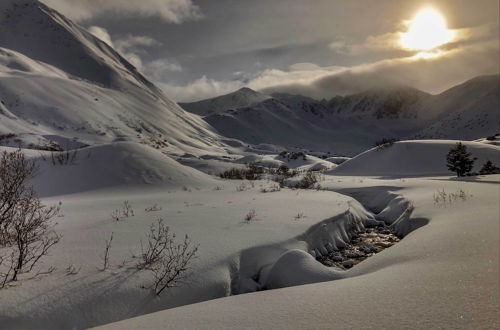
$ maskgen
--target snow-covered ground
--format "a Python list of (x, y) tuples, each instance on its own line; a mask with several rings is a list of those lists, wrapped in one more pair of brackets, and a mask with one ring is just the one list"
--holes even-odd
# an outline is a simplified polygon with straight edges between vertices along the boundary
[[(184, 112), (111, 47), (65, 17), (35, 0), (2, 0), (0, 10), (0, 151), (14, 151), (17, 146), (40, 166), (32, 185), (47, 206), (62, 202), (55, 229), (63, 238), (30, 274), (0, 290), (0, 329), (82, 329), (95, 326), (114, 329), (279, 328), (499, 328), (499, 225), (500, 175), (474, 176), (457, 179), (445, 167), (446, 152), (459, 141), (447, 140), (402, 141), (381, 149), (371, 149), (352, 158), (340, 156), (373, 145), (373, 139), (389, 132), (409, 133), (420, 97), (433, 99), (443, 112), (442, 120), (428, 131), (454, 133), (466, 126), (468, 135), (476, 137), (477, 130), (488, 135), (497, 122), (498, 76), (478, 78), (433, 98), (404, 90), (397, 100), (408, 100), (403, 121), (387, 118), (382, 128), (351, 113), (327, 123), (324, 111), (331, 112), (325, 103), (300, 96), (280, 95), (268, 96), (244, 89), (224, 97), (196, 103), (194, 112), (204, 114), (207, 106), (214, 114), (206, 121), (226, 127), (228, 137), (223, 137), (197, 115)], [(199, 249), (187, 282), (158, 296), (151, 290), (152, 274), (136, 267), (148, 229), (161, 218), (179, 238), (186, 234)], [(347, 270), (325, 266), (314, 259), (346, 246), (356, 233), (383, 222), (403, 240)], [(282, 182), (286, 186), (317, 170), (320, 186), (309, 190), (285, 188), (272, 181), (222, 180), (216, 175), (227, 170), (252, 165), (295, 169), (301, 174)], [(498, 137), (463, 142), (476, 160), (475, 172), (487, 159), (500, 166)], [(376, 116), (393, 98), (384, 94), (363, 93), (339, 101), (375, 99), (375, 103), (362, 101), (350, 110)], [(106, 241), (113, 235), (108, 269), (101, 270)], [(126, 200), (133, 208), (134, 216), (115, 218)], [(54, 272), (30, 279), (33, 273), (56, 267)], [(440, 127), (449, 118), (455, 118), (451, 126)], [(239, 108), (225, 112), (225, 107)], [(476, 107), (480, 116), (474, 120)]]
[[(476, 181), (456, 180), (445, 177), (408, 178), (400, 179), (380, 179), (346, 176), (338, 177), (330, 176), (321, 184), (328, 189), (342, 190), (370, 203), (391, 191), (412, 200), (415, 206), (411, 221), (418, 229), (412, 232), (396, 245), (359, 264), (347, 272), (345, 278), (313, 284), (229, 297), (164, 311), (105, 326), (101, 329), (213, 329), (247, 328), (252, 329), (288, 329), (292, 328), (315, 329), (449, 329), (494, 329), (499, 327), (498, 311), (500, 298), (498, 277), (499, 261), (499, 221), (500, 175), (493, 175)], [(444, 205), (434, 205), (433, 195), (438, 188), (450, 193), (463, 189), (468, 195), (466, 200)], [(293, 273), (294, 265), (290, 264), (288, 270)]]
[[(294, 190), (285, 188), (273, 193), (264, 193), (260, 190), (275, 183), (264, 181), (221, 180), (180, 164), (155, 149), (139, 144), (125, 142), (81, 149), (73, 164), (53, 164), (49, 151), (40, 160), (42, 173), (34, 182), (47, 204), (62, 202), (62, 216), (57, 219), (57, 229), (64, 238), (43, 261), (42, 267), (55, 266), (58, 270), (36, 280), (23, 279), (18, 285), (2, 290), (0, 297), (0, 319), (4, 327), (15, 329), (79, 329), (113, 322), (155, 312), (161, 312), (105, 326), (118, 329), (186, 328), (328, 328), (337, 322), (344, 328), (402, 328), (415, 326), (418, 319), (420, 328), (463, 328), (496, 326), (498, 306), (499, 215), (500, 175), (492, 175), (458, 180), (448, 175), (429, 176), (429, 170), (424, 167), (418, 178), (402, 174), (388, 178), (377, 177), (387, 165), (383, 160), (370, 161), (374, 170), (371, 176), (353, 175), (360, 161), (355, 158), (326, 174), (321, 184), (322, 190)], [(179, 237), (187, 233), (200, 248), (188, 284), (168, 291), (158, 298), (145, 286), (151, 285), (152, 277), (147, 271), (137, 271), (134, 266), (148, 227), (161, 217)], [(400, 243), (371, 257), (347, 271), (326, 267), (312, 257), (348, 243), (352, 231), (381, 220), (393, 225), (397, 233), (405, 238)], [(443, 142), (447, 147), (432, 148), (433, 141), (413, 142), (414, 152), (437, 160), (453, 141)], [(394, 166), (404, 166), (405, 142), (380, 151), (372, 150), (358, 157), (376, 157), (391, 152), (398, 156)], [(136, 215), (116, 221), (111, 215), (127, 199), (132, 205)], [(107, 271), (100, 271), (105, 242), (113, 232), (114, 238), (110, 254), (111, 266)], [(449, 202), (435, 204), (434, 194), (443, 189), (448, 194), (465, 194), (464, 199), (456, 197)], [(473, 154), (477, 143), (493, 156), (498, 156), (500, 147), (472, 142), (468, 144)], [(71, 264), (79, 271), (77, 275), (69, 275), (66, 269)], [(257, 215), (250, 222), (243, 219), (253, 209)], [(343, 167), (346, 172), (350, 165), (354, 167), (349, 173), (335, 174)], [(161, 210), (150, 212), (144, 210), (156, 204)], [(29, 151), (30, 157), (41, 157), (39, 151)], [(415, 207), (413, 213), (406, 211), (412, 203)]]

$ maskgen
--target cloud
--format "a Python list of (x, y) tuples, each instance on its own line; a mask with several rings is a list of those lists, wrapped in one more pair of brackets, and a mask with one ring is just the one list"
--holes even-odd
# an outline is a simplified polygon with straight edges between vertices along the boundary
[(187, 20), (200, 19), (202, 15), (199, 7), (193, 4), (192, 0), (144, 0), (140, 1), (136, 0), (42, 0), (47, 5), (63, 13), (63, 14), (76, 21), (81, 21), (108, 14), (126, 16), (153, 17), (157, 17), (167, 22), (179, 24)]
[(114, 45), (111, 39), (111, 37), (107, 30), (101, 27), (97, 26), (92, 26), (88, 28), (88, 31), (94, 35), (94, 36), (107, 43), (109, 46), (114, 47)]
[(467, 46), (458, 46), (451, 50), (443, 51), (438, 55), (429, 57), (413, 56), (385, 60), (356, 66), (317, 78), (310, 82), (305, 82), (298, 80), (291, 80), (261, 88), (265, 92), (285, 92), (306, 95), (316, 98), (330, 98), (336, 95), (344, 95), (363, 91), (367, 89), (394, 84), (411, 86), (432, 93), (438, 93), (475, 76), (489, 74), (498, 74), (499, 70), (498, 58), (499, 54), (499, 49), (496, 41), (486, 41)]
[(120, 49), (142, 49), (145, 47), (161, 46), (162, 44), (154, 39), (150, 37), (146, 36), (139, 36), (128, 34), (128, 35), (117, 40), (113, 43)]
[(319, 99), (361, 92), (371, 88), (397, 85), (410, 86), (431, 93), (438, 93), (476, 76), (490, 74), (498, 74), (500, 69), (498, 61), (499, 49), (497, 40), (488, 40), (465, 45), (456, 45), (450, 50), (444, 50), (438, 55), (434, 57), (420, 57), (415, 55), (404, 57), (384, 60), (348, 67), (321, 67), (313, 63), (298, 63), (290, 66), (288, 70), (266, 69), (255, 74), (235, 73), (237, 80), (221, 81), (210, 79), (204, 76), (186, 85), (177, 85), (170, 83), (159, 83), (167, 95), (176, 101), (191, 101), (203, 99), (229, 93), (245, 86), (266, 93), (281, 92), (308, 96)]
[(165, 93), (169, 97), (178, 102), (187, 102), (199, 100), (214, 97), (214, 96), (226, 94), (234, 91), (246, 85), (241, 81), (236, 80), (232, 81), (220, 81), (209, 79), (205, 76), (204, 76), (186, 85), (177, 85), (166, 83), (156, 83)]
[(268, 69), (255, 73), (233, 72), (234, 80), (217, 80), (208, 78), (203, 76), (185, 85), (177, 85), (173, 83), (165, 82), (165, 75), (150, 76), (165, 93), (169, 97), (178, 102), (191, 102), (229, 93), (246, 86), (256, 90), (261, 90), (273, 86), (277, 86), (291, 82), (305, 86), (314, 82), (316, 79), (330, 75), (335, 72), (339, 72), (347, 68), (334, 66), (330, 67), (321, 67), (313, 63), (297, 63), (290, 66), (288, 70)]
[(154, 80), (156, 80), (163, 76), (168, 72), (178, 72), (182, 71), (182, 67), (178, 64), (170, 61), (167, 59), (158, 59), (145, 63), (140, 55), (147, 55), (148, 53), (147, 49), (153, 47), (161, 46), (161, 43), (150, 37), (146, 36), (138, 36), (129, 34), (123, 37), (113, 40), (106, 29), (98, 26), (92, 26), (87, 30), (116, 50), (141, 72)]

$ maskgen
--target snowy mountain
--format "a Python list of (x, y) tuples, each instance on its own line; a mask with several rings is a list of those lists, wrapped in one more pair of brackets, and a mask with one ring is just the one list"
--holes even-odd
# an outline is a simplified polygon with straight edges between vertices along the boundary
[[(48, 145), (64, 148), (75, 140), (85, 144), (103, 143), (117, 140), (128, 140), (142, 143), (174, 153), (219, 150), (218, 137), (208, 125), (197, 117), (187, 113), (169, 99), (111, 47), (49, 7), (35, 0), (4, 0), (0, 4), (0, 120), (0, 144), (7, 145), (15, 143), (36, 148)], [(4, 137), (15, 135), (14, 142)]]
[(323, 102), (302, 96), (283, 94), (273, 94), (271, 98), (252, 106), (228, 110), (219, 114), (215, 114), (204, 118), (208, 123), (214, 127), (223, 135), (239, 139), (252, 144), (268, 143), (290, 148), (295, 148), (353, 155), (372, 146), (375, 141), (383, 137), (398, 137), (409, 132), (418, 132), (421, 123), (414, 120), (413, 116), (395, 119), (391, 117), (385, 118), (378, 118), (375, 114), (382, 105), (367, 113), (363, 113), (348, 115), (337, 114)]
[(233, 108), (252, 106), (269, 98), (269, 96), (260, 93), (248, 88), (242, 88), (229, 94), (201, 101), (189, 103), (178, 103), (182, 108), (190, 112), (203, 116), (220, 113)]
[(489, 75), (474, 78), (465, 82), (427, 100), (422, 111), (422, 115), (432, 118), (430, 125), (425, 127), (417, 136), (427, 138), (445, 138), (470, 140), (477, 139), (486, 135), (493, 135), (500, 132), (500, 75)]
[(272, 94), (270, 98), (251, 106), (236, 108), (232, 107), (203, 118), (223, 135), (254, 144), (264, 143), (344, 154), (353, 155), (373, 146), (374, 142), (383, 138), (433, 138), (476, 139), (485, 135), (495, 134), (500, 128), (500, 87), (498, 75), (479, 77), (437, 95), (432, 95), (407, 86), (386, 86), (347, 96), (338, 96), (328, 100), (317, 101), (304, 96), (285, 94)]
[(392, 119), (403, 118), (418, 118), (418, 114), (424, 102), (433, 96), (411, 87), (398, 87), (392, 88), (379, 88), (373, 89), (357, 94), (346, 96), (336, 96), (324, 104), (335, 114), (345, 117), (366, 117), (371, 116), (378, 119), (388, 118)]

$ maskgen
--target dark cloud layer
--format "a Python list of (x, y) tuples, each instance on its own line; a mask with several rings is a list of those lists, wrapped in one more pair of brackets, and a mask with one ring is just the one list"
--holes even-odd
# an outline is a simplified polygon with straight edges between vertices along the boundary
[[(295, 0), (250, 0), (246, 1), (220, 0), (201, 1), (189, 0), (43, 0), (88, 27), (100, 28), (108, 34), (110, 42), (154, 81), (164, 88), (168, 95), (178, 101), (186, 101), (208, 97), (227, 92), (246, 85), (256, 89), (305, 93), (315, 97), (329, 96), (359, 90), (384, 81), (396, 81), (434, 93), (477, 75), (498, 72), (498, 0), (467, 1), (463, 0), (407, 1), (391, 0), (317, 0), (313, 1)], [(462, 39), (442, 49), (443, 54), (440, 58), (415, 59), (415, 53), (393, 47), (390, 42), (402, 28), (403, 20), (408, 20), (421, 8), (429, 5), (439, 10), (446, 16), (449, 28), (465, 32)]]

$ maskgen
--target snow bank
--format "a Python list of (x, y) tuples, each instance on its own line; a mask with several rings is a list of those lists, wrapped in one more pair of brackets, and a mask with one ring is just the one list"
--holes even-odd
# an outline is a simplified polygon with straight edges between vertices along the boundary
[[(335, 175), (344, 175), (385, 176), (393, 177), (398, 176), (453, 175), (446, 167), (446, 153), (459, 141), (447, 140), (416, 140), (397, 142), (392, 146), (379, 150), (375, 148), (369, 150), (340, 165), (328, 173)], [(492, 161), (496, 164), (500, 164), (500, 147), (477, 142), (461, 142), (466, 145), (473, 158), (477, 157), (473, 171), (478, 171), (481, 167), (488, 159)]]
[[(427, 329), (444, 328), (463, 329), (494, 328), (498, 326), (499, 290), (498, 274), (499, 259), (498, 185), (485, 182), (459, 182), (452, 180), (443, 180), (411, 178), (404, 181), (396, 180), (364, 179), (363, 183), (345, 179), (340, 182), (335, 179), (331, 184), (357, 191), (368, 199), (379, 194), (384, 195), (380, 200), (389, 199), (390, 191), (403, 190), (404, 196), (414, 201), (416, 206), (413, 217), (430, 219), (429, 224), (407, 236), (395, 246), (385, 250), (345, 272), (346, 276), (339, 280), (229, 297), (159, 312), (101, 327), (101, 329), (157, 329), (167, 327), (174, 329), (231, 329), (236, 328), (269, 329), (329, 329), (336, 326), (346, 329), (380, 328), (387, 329)], [(475, 196), (468, 201), (459, 202), (451, 207), (435, 207), (429, 194), (438, 189), (455, 190), (459, 184)], [(304, 253), (294, 250), (283, 261), (288, 260), (308, 266), (308, 258)], [(388, 205), (381, 203), (374, 206), (381, 211)], [(365, 194), (367, 181), (373, 186)], [(488, 181), (497, 180), (500, 176), (491, 176)], [(285, 276), (293, 279), (294, 273)], [(285, 267), (281, 262), (276, 268)]]
[[(135, 186), (154, 186), (167, 188), (200, 187), (209, 185), (214, 186), (218, 183), (209, 176), (195, 169), (182, 165), (156, 149), (130, 142), (119, 142), (80, 149), (66, 153), (54, 152), (30, 152), (32, 156), (36, 158), (40, 167), (40, 172), (33, 182), (38, 193), (42, 196), (53, 196), (107, 188), (115, 188)], [(71, 158), (75, 157), (74, 162), (70, 160), (68, 164), (60, 164), (57, 157), (66, 155)]]
[(289, 157), (273, 154), (275, 155), (248, 155), (241, 158), (235, 161), (235, 163), (240, 164), (255, 164), (255, 165), (273, 168), (277, 168), (283, 165), (287, 166), (288, 168), (302, 170), (317, 170), (330, 169), (337, 166), (330, 162), (314, 156), (308, 155), (302, 156), (298, 156), (294, 159)]

